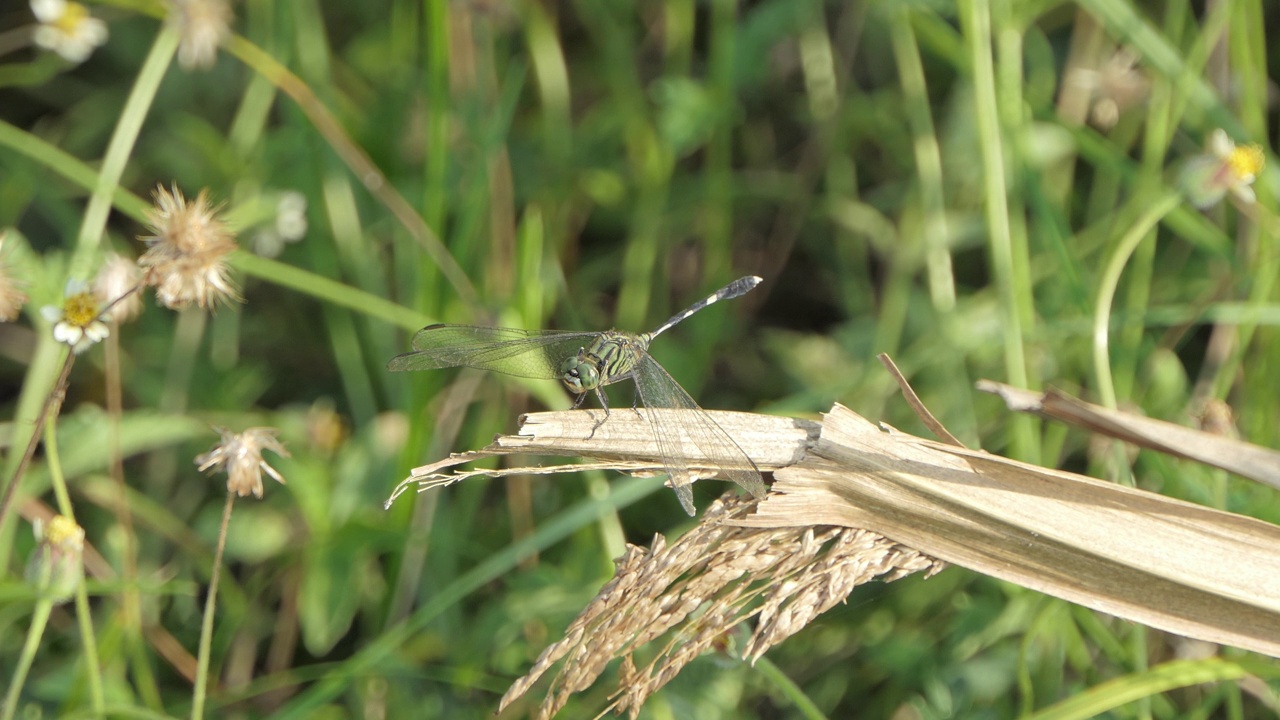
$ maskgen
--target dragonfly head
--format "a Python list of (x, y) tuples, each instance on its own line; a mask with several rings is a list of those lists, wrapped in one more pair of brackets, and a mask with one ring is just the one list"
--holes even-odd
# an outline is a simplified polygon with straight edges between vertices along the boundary
[(568, 358), (560, 365), (560, 378), (569, 390), (576, 394), (581, 394), (589, 390), (595, 389), (599, 384), (599, 370), (596, 364), (590, 361), (582, 351), (576, 355)]

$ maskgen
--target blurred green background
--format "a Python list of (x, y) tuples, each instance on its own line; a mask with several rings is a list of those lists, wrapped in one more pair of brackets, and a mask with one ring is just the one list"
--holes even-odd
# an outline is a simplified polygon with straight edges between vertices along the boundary
[[(1256, 205), (1224, 202), (1203, 212), (1172, 198), (1178, 165), (1200, 154), (1212, 129), (1271, 147), (1274, 3), (991, 0), (823, 3), (810, 0), (594, 2), (248, 0), (235, 6), (237, 39), (207, 73), (168, 67), (120, 183), (142, 199), (158, 184), (211, 193), (238, 228), (243, 304), (207, 313), (149, 307), (114, 336), (122, 363), (127, 524), (108, 472), (103, 349), (78, 360), (58, 429), (62, 460), (88, 541), (117, 573), (91, 581), (95, 625), (113, 717), (177, 717), (189, 712), (191, 667), (225, 488), (191, 462), (218, 439), (208, 426), (277, 426), (292, 458), (268, 459), (289, 481), (234, 509), (214, 639), (211, 717), (490, 717), (500, 696), (608, 579), (624, 543), (678, 534), (691, 522), (661, 486), (603, 474), (475, 481), (381, 506), (408, 468), (486, 444), (525, 411), (570, 406), (557, 384), (448, 371), (391, 376), (382, 366), (428, 321), (538, 328), (646, 330), (737, 275), (764, 276), (754, 293), (704, 311), (656, 341), (652, 353), (704, 407), (814, 417), (838, 402), (911, 433), (926, 434), (873, 356), (891, 353), (931, 410), (965, 443), (1024, 460), (1079, 471), (1268, 520), (1280, 520), (1277, 493), (1178, 460), (1119, 452), (1078, 432), (1013, 414), (972, 387), (982, 377), (1036, 389), (1050, 386), (1185, 424), (1208, 399), (1230, 402), (1243, 438), (1276, 445), (1280, 386), (1274, 172), (1258, 177)], [(1276, 683), (1163, 684), (1145, 670), (1173, 657), (1247, 656), (1151, 631), (953, 567), (935, 578), (864, 587), (766, 658), (830, 718), (1008, 718), (1085, 696), (1116, 705), (1116, 678), (1140, 689), (1107, 717), (1273, 717)], [(122, 0), (89, 6), (109, 24), (110, 40), (81, 65), (0, 41), (0, 225), (33, 297), (24, 320), (0, 326), (0, 395), (8, 438), (23, 420), (21, 393), (41, 392), (38, 306), (58, 301), (65, 278), (107, 246), (132, 257), (141, 252), (138, 199), (118, 198), (102, 248), (75, 249), (88, 191), (160, 27), (158, 6)], [(781, 718), (799, 711), (773, 675), (722, 656), (700, 658), (645, 708), (651, 718)], [(31, 717), (89, 716), (76, 620), (70, 606), (54, 613), (23, 697)], [(27, 523), (8, 517), (0, 534), (0, 677), (6, 681), (24, 638), (33, 600), (20, 575), (32, 543)], [(305, 198), (306, 236), (288, 243), (274, 229), (282, 198)], [(40, 455), (19, 491), (19, 504), (48, 501), (48, 471)], [(607, 703), (609, 673), (561, 714), (589, 718)], [(120, 568), (136, 562), (141, 628), (123, 610)], [(23, 2), (0, 6), (0, 39), (33, 22)], [(387, 185), (354, 166), (342, 133), (384, 174)], [(387, 204), (393, 189), (426, 224), (426, 235)], [(1092, 326), (1109, 318), (1110, 348), (1097, 357)], [(537, 688), (505, 716), (524, 717), (541, 695)], [(703, 506), (725, 486), (708, 481), (694, 488)], [(245, 40), (297, 75), (284, 80)], [(447, 278), (432, 247), (445, 249), (458, 268)], [(317, 124), (315, 106), (331, 111), (341, 132)]]

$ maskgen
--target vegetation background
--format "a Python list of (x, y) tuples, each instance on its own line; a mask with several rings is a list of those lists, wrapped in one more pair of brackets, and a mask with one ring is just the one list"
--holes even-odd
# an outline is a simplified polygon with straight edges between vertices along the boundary
[[(195, 651), (225, 488), (191, 463), (218, 439), (209, 427), (277, 426), (292, 457), (269, 460), (289, 482), (235, 505), (217, 610), (208, 714), (217, 717), (490, 717), (500, 696), (607, 580), (624, 543), (678, 534), (692, 522), (657, 482), (593, 475), (478, 481), (381, 505), (408, 469), (514, 429), (520, 412), (571, 404), (556, 384), (452, 371), (391, 376), (383, 367), (419, 326), (438, 321), (534, 328), (646, 330), (734, 276), (759, 273), (766, 281), (750, 295), (703, 312), (654, 344), (654, 355), (704, 407), (813, 417), (837, 402), (911, 432), (924, 433), (873, 355), (890, 352), (941, 421), (966, 443), (1029, 461), (1071, 469), (1278, 522), (1277, 493), (1154, 454), (1124, 455), (1056, 425), (1016, 416), (972, 388), (979, 377), (1064, 390), (1187, 424), (1207, 398), (1230, 402), (1243, 438), (1275, 446), (1280, 391), (1274, 172), (1258, 177), (1256, 204), (1223, 203), (1204, 212), (1174, 198), (1177, 166), (1202, 153), (1212, 130), (1271, 146), (1274, 3), (1010, 0), (823, 2), (812, 0), (578, 2), (248, 0), (235, 6), (234, 37), (208, 72), (157, 61), (164, 8), (141, 0), (92, 3), (111, 35), (82, 65), (0, 41), (0, 225), (11, 230), (5, 249), (32, 299), (21, 321), (0, 325), (0, 400), (6, 438), (21, 437), (50, 388), (59, 356), (38, 307), (58, 302), (68, 275), (91, 276), (105, 248), (136, 257), (145, 201), (157, 185), (211, 193), (237, 228), (243, 305), (175, 313), (154, 305), (77, 361), (58, 428), (58, 453), (87, 542), (100, 557), (88, 584), (108, 716), (171, 717), (190, 713)], [(794, 718), (801, 695), (827, 717), (1088, 717), (1061, 704), (1086, 697), (1118, 718), (1274, 717), (1276, 679), (1200, 684), (1159, 675), (1162, 660), (1244, 654), (1184, 641), (952, 567), (935, 578), (867, 586), (752, 668), (725, 655), (698, 660), (645, 708), (647, 718)], [(49, 448), (23, 477), (15, 509), (0, 525), (0, 676), (6, 688), (28, 630), (35, 594), (21, 579), (33, 543), (27, 522), (51, 505)], [(54, 610), (21, 698), (25, 717), (96, 717), (74, 605)], [(143, 124), (128, 154), (105, 237), (76, 241), (109, 141), (133, 120)], [(305, 198), (306, 237), (289, 244), (271, 230), (286, 192)], [(609, 675), (571, 702), (562, 717), (591, 717), (608, 702)], [(10, 41), (33, 21), (24, 3), (0, 6), (0, 36)], [(110, 429), (118, 423), (127, 493), (110, 478)], [(110, 354), (117, 353), (124, 412), (109, 414)], [(126, 101), (150, 77), (163, 80), (141, 110)], [(1110, 350), (1097, 355), (1095, 317), (1110, 325)], [(724, 487), (708, 481), (695, 487), (702, 505)], [(7, 445), (5, 484), (21, 448)], [(528, 714), (538, 690), (505, 716)]]

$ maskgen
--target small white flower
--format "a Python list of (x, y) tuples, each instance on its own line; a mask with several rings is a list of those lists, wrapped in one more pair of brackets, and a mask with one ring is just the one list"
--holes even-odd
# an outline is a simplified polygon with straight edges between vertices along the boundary
[(109, 328), (99, 317), (100, 310), (97, 298), (83, 281), (72, 280), (67, 283), (64, 300), (62, 306), (45, 306), (40, 310), (46, 320), (55, 323), (53, 333), (55, 340), (71, 346), (73, 351), (78, 354), (109, 336)]
[(83, 551), (85, 531), (72, 520), (56, 514), (47, 524), (38, 518), (33, 522), (33, 530), (37, 543), (26, 568), (26, 579), (48, 600), (60, 604), (70, 599), (83, 582)]
[(1247, 205), (1256, 202), (1256, 195), (1251, 185), (1265, 165), (1265, 153), (1260, 145), (1252, 144), (1237, 146), (1222, 129), (1215, 129), (1209, 139), (1209, 153), (1193, 158), (1184, 166), (1179, 178), (1179, 184), (1194, 205), (1202, 209), (1210, 207), (1219, 201), (1229, 192), (1242, 203)]
[(107, 23), (90, 15), (88, 9), (80, 3), (66, 0), (30, 0), (30, 7), (39, 24), (34, 33), (34, 42), (39, 46), (57, 53), (70, 62), (80, 63), (87, 59), (94, 49), (106, 42), (108, 36)]

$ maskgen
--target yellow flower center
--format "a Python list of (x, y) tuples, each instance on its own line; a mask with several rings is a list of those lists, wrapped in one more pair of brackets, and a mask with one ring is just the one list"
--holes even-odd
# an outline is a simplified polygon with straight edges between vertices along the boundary
[(66, 297), (63, 307), (63, 320), (71, 325), (82, 328), (88, 327), (97, 317), (99, 311), (97, 301), (94, 295), (88, 292), (83, 292)]
[(69, 36), (74, 35), (78, 30), (81, 24), (89, 15), (88, 9), (82, 4), (75, 2), (68, 2), (62, 15), (56, 20), (52, 24), (65, 34)]
[(1256, 143), (1233, 148), (1226, 160), (1235, 177), (1243, 181), (1252, 181), (1265, 165), (1265, 155), (1260, 145)]
[(80, 537), (83, 531), (74, 521), (61, 515), (58, 515), (51, 519), (45, 529), (44, 538), (50, 545), (61, 546)]

